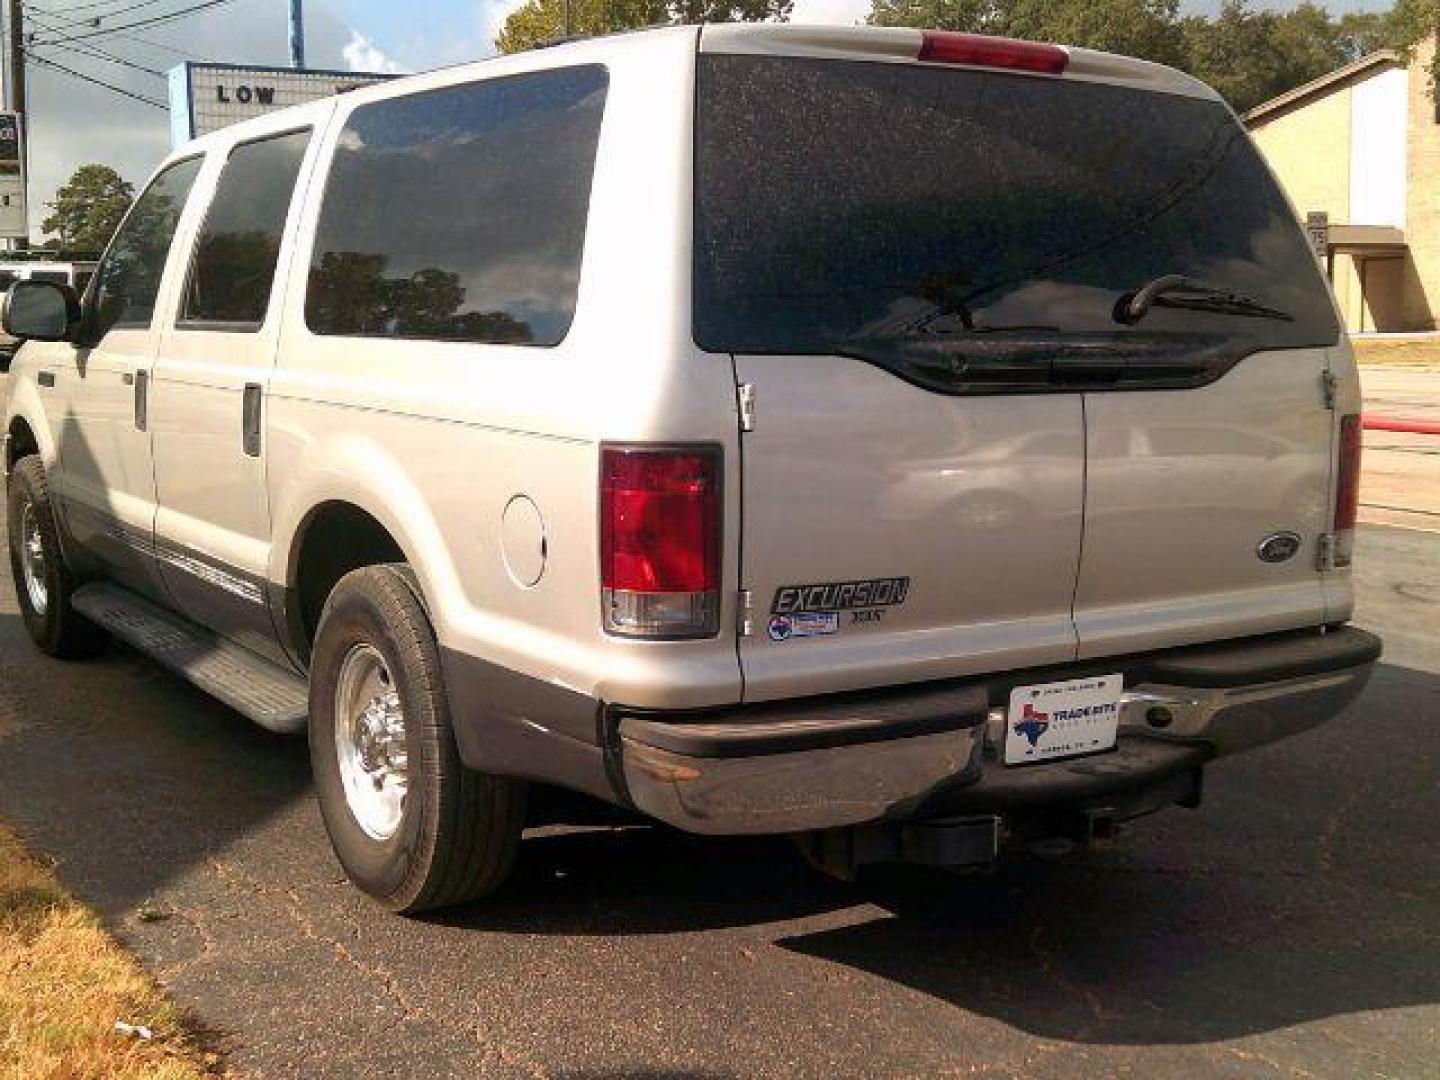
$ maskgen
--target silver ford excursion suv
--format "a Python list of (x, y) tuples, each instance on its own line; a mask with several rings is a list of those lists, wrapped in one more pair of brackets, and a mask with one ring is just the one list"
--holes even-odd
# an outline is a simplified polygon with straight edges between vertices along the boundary
[(308, 733), (319, 802), (338, 857), (358, 887), (399, 912), (472, 900), (502, 882), (536, 806), (601, 803), (702, 834), (793, 834), (814, 863), (843, 876), (873, 861), (985, 866), (1008, 851), (1074, 845), (1165, 805), (1197, 805), (1209, 762), (1315, 727), (1356, 698), (1380, 653), (1376, 638), (1347, 626), (1360, 433), (1357, 373), (1312, 249), (1234, 114), (1208, 87), (1165, 67), (1084, 50), (920, 30), (688, 26), (582, 42), (407, 78), (244, 123), (183, 146), (159, 169), (125, 220), (83, 298), (60, 284), (19, 282), (3, 320), (21, 338), (5, 414), (10, 558), (27, 627), (45, 653), (79, 657), (113, 634), (272, 730)]

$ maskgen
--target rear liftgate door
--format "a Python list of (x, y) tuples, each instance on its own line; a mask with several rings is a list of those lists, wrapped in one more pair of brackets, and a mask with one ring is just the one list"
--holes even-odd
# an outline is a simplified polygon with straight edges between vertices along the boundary
[[(739, 647), (750, 700), (1003, 670), (1314, 621), (1322, 600), (1313, 554), (1325, 517), (1331, 422), (1321, 395), (1326, 348), (1339, 337), (1332, 303), (1292, 212), (1231, 112), (1213, 98), (1093, 81), (940, 66), (702, 52), (697, 61), (695, 339), (702, 348), (735, 356), (743, 432), (742, 584), (753, 606)], [(1083, 713), (1115, 689), (1091, 686), (1056, 704)]]

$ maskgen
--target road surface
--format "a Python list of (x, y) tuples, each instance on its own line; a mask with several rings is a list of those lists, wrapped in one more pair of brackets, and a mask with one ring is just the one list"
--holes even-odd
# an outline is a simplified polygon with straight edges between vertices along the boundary
[(70, 665), (41, 658), (26, 640), (7, 581), (0, 588), (0, 816), (16, 826), (230, 1052), (246, 1076), (811, 1077), (935, 1076), (1412, 1077), (1440, 1075), (1440, 737), (1440, 534), (1369, 527), (1361, 535), (1361, 622), (1390, 636), (1388, 660), (1353, 711), (1318, 732), (1211, 769), (1201, 811), (1173, 810), (1127, 829), (1116, 844), (1073, 866), (1020, 866), (993, 880), (897, 873), (856, 888), (811, 873), (782, 840), (700, 840), (655, 830), (552, 830), (526, 839), (515, 880), (493, 903), (418, 921), (383, 915), (343, 882), (319, 822), (302, 741), (267, 735), (133, 653), (116, 648), (98, 661)]

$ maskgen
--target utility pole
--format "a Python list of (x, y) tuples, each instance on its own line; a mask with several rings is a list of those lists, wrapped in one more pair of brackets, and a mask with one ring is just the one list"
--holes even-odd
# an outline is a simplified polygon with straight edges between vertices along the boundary
[[(8, 109), (17, 114), (16, 119), (20, 153), (20, 188), (22, 200), (28, 211), (28, 114), (27, 110), (23, 10), (22, 0), (6, 0), (5, 71), (9, 83), (5, 96)], [(26, 244), (26, 240), (17, 237), (8, 241), (10, 250), (21, 250)]]
[(6, 17), (8, 34), (6, 40), (6, 71), (9, 81), (7, 104), (11, 110), (24, 116), (26, 112), (26, 91), (24, 47), (23, 13), (21, 0), (6, 0)]
[[(302, 0), (289, 0), (289, 43), (292, 68), (301, 69), (305, 67), (304, 50), (305, 51)], [(19, 0), (8, 0), (16, 4)]]

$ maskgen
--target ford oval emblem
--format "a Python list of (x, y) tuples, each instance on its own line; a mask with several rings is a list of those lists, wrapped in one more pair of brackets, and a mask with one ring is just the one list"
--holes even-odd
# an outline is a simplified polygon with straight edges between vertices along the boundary
[(1301, 537), (1293, 532), (1286, 531), (1273, 534), (1263, 539), (1257, 547), (1257, 555), (1264, 562), (1273, 564), (1287, 561), (1297, 554), (1302, 545)]

